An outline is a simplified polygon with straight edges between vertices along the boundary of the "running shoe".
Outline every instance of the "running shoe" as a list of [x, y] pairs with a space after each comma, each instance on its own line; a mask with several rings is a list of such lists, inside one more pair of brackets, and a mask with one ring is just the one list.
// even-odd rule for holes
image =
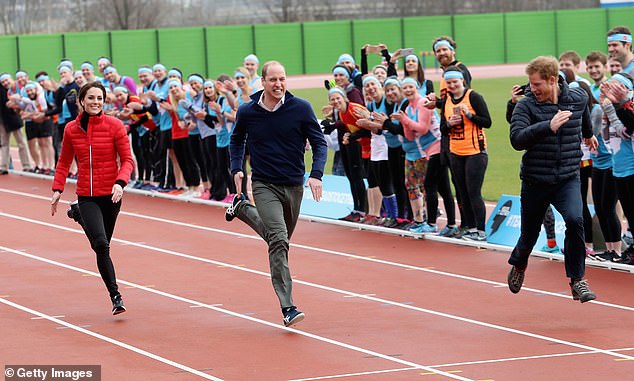
[[485, 232], [481, 231], [476, 231], [474, 232], [469, 232], [465, 233], [462, 237], [462, 239], [469, 241], [484, 242], [487, 240], [487, 236]]
[[117, 315], [126, 312], [126, 309], [124, 305], [122, 300], [121, 295], [117, 295], [111, 298], [113, 306], [112, 311], [112, 315]]
[[438, 232], [438, 228], [437, 225], [431, 225], [426, 222], [420, 223], [417, 227], [410, 229], [410, 232], [417, 233], [434, 233]]
[[556, 244], [554, 247], [550, 247], [546, 244], [540, 249], [542, 252], [553, 253], [559, 253], [560, 251], [559, 247]]
[[284, 319], [283, 317], [283, 322], [286, 327], [288, 327], [298, 323], [303, 320], [305, 316], [303, 312], [298, 311], [295, 306], [291, 306], [293, 307], [284, 308], [283, 311]]
[[571, 291], [573, 300], [578, 300], [582, 303], [596, 299], [596, 293], [592, 292], [586, 280], [577, 280], [570, 283]]
[[243, 203], [247, 202], [245, 199], [244, 195], [241, 193], [235, 195], [231, 204], [227, 209], [225, 213], [225, 217], [226, 221], [230, 222], [231, 221], [236, 217], [237, 208]]
[[450, 238], [457, 234], [460, 230], [458, 226], [446, 226], [438, 233], [438, 237], [439, 236]]
[[395, 228], [398, 224], [398, 223], [395, 218], [391, 218], [387, 217], [381, 220], [380, 225], [381, 226], [389, 228]]
[[509, 272], [507, 277], [507, 281], [509, 288], [511, 292], [516, 294], [520, 291], [523, 284], [524, 279], [525, 275], [525, 270], [519, 270], [516, 266], [512, 266], [511, 270]]
[[362, 220], [362, 224], [367, 225], [374, 226], [378, 225], [380, 221], [378, 217], [373, 215], [367, 214], [366, 215]]
[[615, 262], [619, 262], [621, 258], [615, 251], [611, 251], [607, 250], [602, 253], [598, 254], [595, 253], [591, 258], [595, 260], [604, 262], [605, 261]]

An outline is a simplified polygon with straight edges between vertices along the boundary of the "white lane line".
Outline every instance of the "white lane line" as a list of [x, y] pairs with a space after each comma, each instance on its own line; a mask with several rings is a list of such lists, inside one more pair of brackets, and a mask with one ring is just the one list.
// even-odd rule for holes
[[[484, 364], [493, 363], [500, 363], [514, 361], [519, 361], [537, 359], [545, 359], [562, 357], [577, 356], [582, 355], [597, 354], [597, 351], [580, 351], [574, 352], [530, 356], [484, 360], [466, 362], [432, 365], [429, 367], [433, 368], [452, 367]], [[307, 378], [288, 380], [291, 381], [305, 381], [322, 380], [370, 375], [386, 373], [392, 373], [416, 370], [416, 368], [406, 367], [408, 368], [398, 368], [375, 371], [362, 372], [342, 374], [322, 376]], [[634, 350], [633, 346], [628, 348], [624, 348], [610, 349], [610, 351], [618, 352]], [[614, 361], [619, 361], [623, 359], [614, 359]]]
[[[419, 364], [356, 346], [303, 331], [277, 324], [247, 315], [238, 313], [219, 307], [155, 289], [145, 287], [139, 284], [128, 281], [117, 279], [118, 283], [135, 287], [141, 290], [186, 303], [190, 306], [195, 305], [206, 308], [232, 316], [274, 328], [288, 331], [323, 342], [393, 362], [423, 370], [454, 379], [466, 381], [473, 381], [473, 380], [455, 375], [442, 371], [431, 369], [430, 367]], [[14, 254], [77, 272], [98, 276], [97, 273], [77, 267], [6, 247], [0, 245], [0, 248]], [[56, 318], [54, 321], [64, 322]]]
[[[123, 348], [149, 358], [163, 363], [200, 377], [210, 380], [222, 381], [222, 379], [215, 377], [192, 368], [144, 350], [131, 345], [109, 337], [89, 330], [57, 318], [2, 298], [0, 298], [0, 302], [6, 305], [23, 311], [36, 316], [42, 319], [45, 319], [60, 325], [66, 328], [71, 329], [84, 334]], [[13, 253], [20, 253], [16, 251]]]
[[[481, 283], [503, 288], [508, 287], [506, 283], [500, 282], [437, 270], [429, 267], [422, 267], [363, 256], [338, 251], [299, 244], [291, 243], [290, 246], [312, 251], [348, 258], [352, 258], [408, 270], [414, 270], [459, 279]], [[185, 223], [162, 218], [141, 215], [133, 213], [121, 212], [120, 214], [128, 215], [144, 219], [200, 230], [241, 237], [262, 241], [261, 237], [254, 235], [250, 235]], [[113, 238], [112, 241], [127, 245], [139, 247], [162, 252], [183, 257], [194, 260], [215, 264], [220, 266], [252, 272], [260, 274], [260, 272], [233, 265], [194, 256], [157, 248], [140, 243], [135, 243], [121, 239]], [[83, 230], [79, 230], [56, 225], [41, 221], [6, 213], [0, 212], [0, 216], [3, 216], [81, 234], [84, 234]], [[569, 295], [558, 292], [554, 292], [528, 287], [522, 287], [522, 292], [530, 292], [567, 299], [571, 298]], [[587, 303], [597, 304], [602, 306], [634, 312], [634, 307], [621, 305], [595, 300]], [[293, 281], [297, 283], [300, 281]]]
[[[397, 306], [402, 308], [425, 313], [450, 319], [485, 327], [555, 343], [592, 351], [597, 351], [604, 354], [634, 361], [634, 357], [611, 352], [597, 348], [555, 338], [494, 324], [419, 307], [409, 304], [396, 302], [389, 300], [348, 291], [315, 283], [299, 280], [293, 282], [311, 287], [336, 293], [364, 299], [382, 304]], [[217, 261], [198, 257], [174, 251], [146, 245], [141, 245], [133, 242], [113, 238], [112, 241], [123, 242], [129, 243], [130, 245], [179, 257], [191, 259], [207, 263], [218, 264], [231, 268], [263, 276], [270, 277], [269, 273], [224, 263]], [[83, 231], [57, 226], [47, 223], [22, 217], [10, 215], [0, 212], [0, 216], [6, 216], [33, 223], [83, 234]], [[6, 248], [0, 246], [0, 250]], [[552, 295], [562, 296], [554, 293]], [[16, 250], [10, 249], [13, 253]]]

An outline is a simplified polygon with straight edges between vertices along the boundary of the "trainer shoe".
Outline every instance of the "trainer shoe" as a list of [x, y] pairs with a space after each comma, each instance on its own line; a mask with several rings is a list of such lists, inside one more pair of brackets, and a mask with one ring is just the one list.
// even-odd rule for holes
[[512, 266], [511, 270], [509, 272], [507, 277], [507, 281], [509, 288], [511, 292], [516, 294], [520, 291], [523, 284], [524, 279], [525, 275], [525, 269], [523, 270], [518, 269], [516, 266]]
[[292, 307], [283, 308], [282, 311], [284, 316], [283, 321], [284, 325], [287, 327], [291, 326], [303, 320], [305, 316], [303, 312], [298, 311], [296, 307], [292, 305]]
[[439, 230], [438, 229], [437, 225], [431, 225], [426, 222], [424, 222], [415, 227], [410, 229], [410, 232], [417, 233], [435, 233]]
[[596, 294], [591, 291], [588, 284], [587, 280], [577, 280], [570, 283], [573, 300], [578, 300], [582, 303], [596, 299]]
[[553, 247], [549, 247], [548, 245], [544, 245], [540, 250], [543, 252], [552, 253], [559, 253], [560, 251], [559, 247], [556, 245]]
[[481, 231], [476, 231], [474, 232], [466, 232], [462, 237], [462, 239], [469, 241], [481, 242], [485, 242], [487, 240], [487, 236], [485, 232]]
[[232, 221], [236, 216], [235, 212], [236, 214], [237, 209], [242, 203], [246, 203], [245, 196], [241, 193], [235, 195], [231, 204], [227, 209], [225, 215], [225, 220], [229, 222]]
[[445, 226], [438, 234], [438, 236], [447, 237], [451, 237], [456, 234], [459, 230], [458, 226]]
[[122, 300], [121, 295], [117, 295], [111, 298], [113, 306], [112, 311], [112, 315], [117, 315], [126, 312], [126, 309], [124, 305]]
[[615, 251], [611, 251], [607, 250], [599, 254], [595, 253], [594, 255], [590, 256], [588, 256], [592, 259], [603, 262], [606, 261], [611, 261], [609, 262], [618, 261], [616, 260], [621, 258], [620, 257]]

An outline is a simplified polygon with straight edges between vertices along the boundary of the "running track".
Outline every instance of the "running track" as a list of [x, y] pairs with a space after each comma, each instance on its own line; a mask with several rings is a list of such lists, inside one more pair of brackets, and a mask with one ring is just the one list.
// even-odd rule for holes
[[[126, 194], [111, 249], [121, 290], [130, 312], [112, 318], [106, 290], [97, 275], [94, 257], [79, 226], [64, 216], [65, 204], [57, 216], [50, 217], [50, 181], [11, 175], [0, 177], [0, 322], [3, 342], [0, 353], [3, 364], [101, 364], [103, 380], [491, 380], [627, 380], [634, 374], [634, 343], [629, 324], [634, 312], [631, 274], [589, 267], [586, 274], [600, 299], [583, 305], [570, 299], [562, 262], [532, 258], [523, 292], [513, 296], [506, 287], [506, 253], [299, 221], [290, 255], [296, 302], [307, 318], [293, 329], [284, 328], [269, 278], [265, 244], [241, 222], [225, 223], [222, 208]], [[70, 201], [75, 189], [69, 184], [62, 200]]]

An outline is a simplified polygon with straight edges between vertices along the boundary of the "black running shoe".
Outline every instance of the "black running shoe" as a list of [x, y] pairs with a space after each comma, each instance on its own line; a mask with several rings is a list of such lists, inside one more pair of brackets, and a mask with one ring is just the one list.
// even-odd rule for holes
[[582, 303], [596, 299], [596, 293], [592, 292], [586, 280], [578, 280], [570, 283], [571, 291], [573, 300], [578, 300]]
[[225, 217], [226, 221], [230, 222], [231, 221], [236, 217], [236, 213], [237, 209], [242, 202], [246, 202], [243, 194], [241, 193], [235, 195], [231, 204], [227, 209], [225, 215]]
[[508, 284], [509, 288], [512, 293], [518, 293], [521, 289], [524, 280], [525, 274], [525, 270], [520, 271], [516, 266], [512, 266], [512, 267], [508, 274], [507, 279]]
[[122, 300], [121, 295], [117, 295], [113, 297], [111, 297], [113, 305], [112, 313], [113, 315], [117, 315], [126, 312], [126, 309], [124, 305]]
[[284, 319], [283, 317], [283, 322], [286, 327], [292, 326], [293, 325], [303, 320], [305, 316], [302, 312], [298, 311], [295, 306], [294, 306], [287, 308], [283, 309]]

